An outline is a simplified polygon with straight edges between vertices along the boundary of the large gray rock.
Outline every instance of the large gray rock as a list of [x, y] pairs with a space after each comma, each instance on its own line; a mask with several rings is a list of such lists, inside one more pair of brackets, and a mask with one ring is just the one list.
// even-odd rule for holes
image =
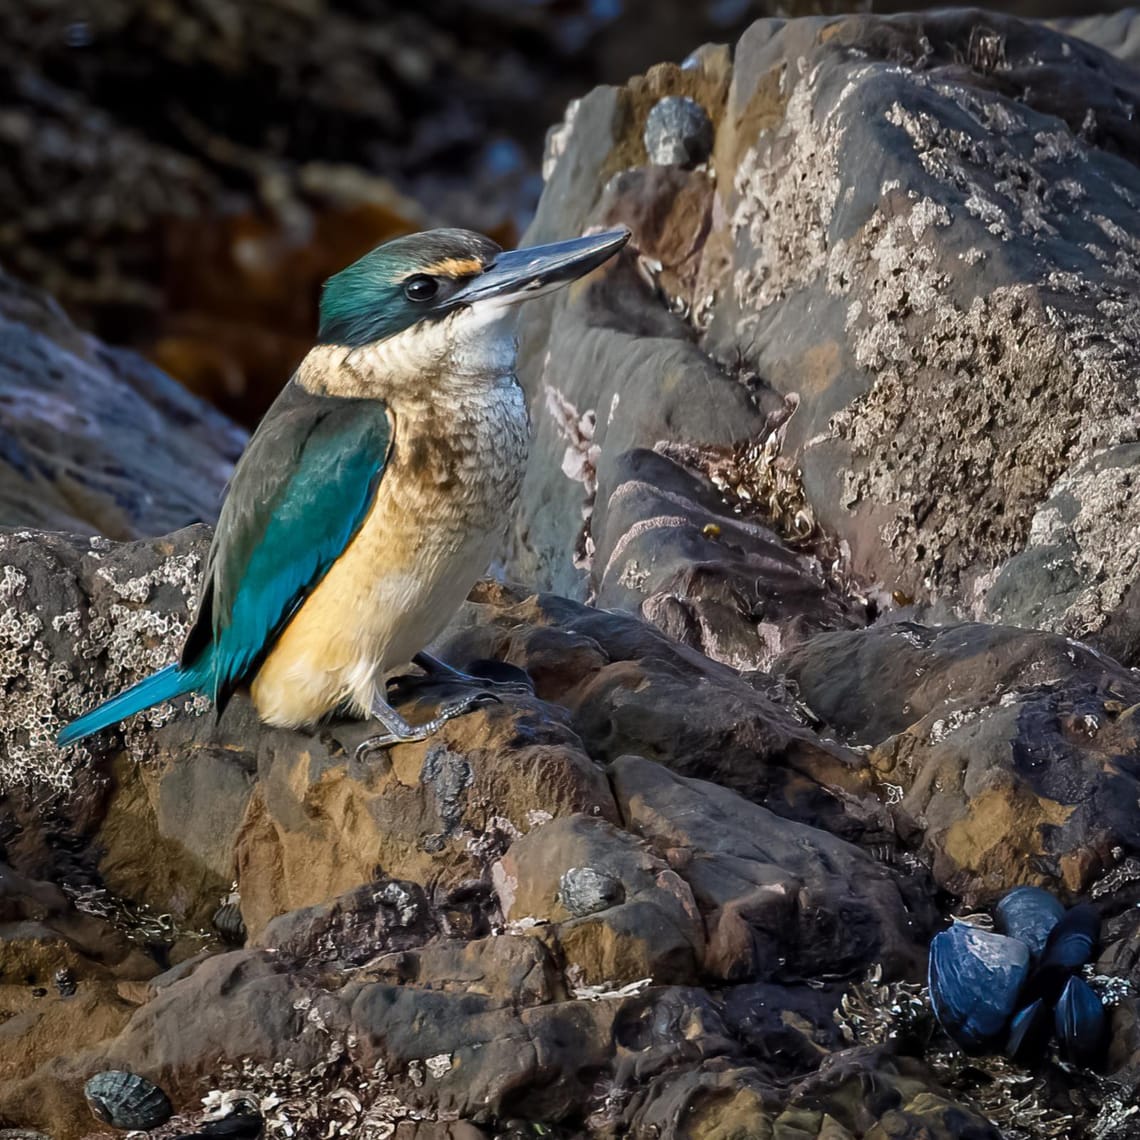
[[[527, 488], [512, 566], [545, 580], [680, 625], [669, 607], [643, 596], [659, 589], [656, 565], [673, 565], [667, 593], [696, 608], [708, 560], [692, 546], [691, 508], [672, 511], [642, 492], [637, 519], [630, 516], [626, 454], [632, 446], [680, 445], [698, 474], [741, 487], [774, 470], [740, 462], [770, 440], [784, 478], [776, 493], [728, 501], [795, 546], [797, 507], [806, 517], [807, 546], [852, 612], [868, 597], [879, 607], [911, 603], [1022, 621], [1028, 597], [1062, 593], [1032, 612], [1050, 629], [1091, 638], [1130, 661], [1136, 649], [1134, 582], [1140, 547], [1128, 486], [1135, 473], [1140, 257], [1134, 217], [1140, 197], [1140, 132], [1128, 110], [1140, 95], [1140, 75], [1085, 41], [996, 14], [953, 11], [925, 15], [758, 22], [743, 36], [731, 58], [703, 49], [685, 69], [660, 68], [620, 89], [600, 89], [579, 102], [551, 138], [547, 186], [532, 232], [536, 238], [595, 222], [626, 221], [658, 292], [653, 320], [650, 290], [624, 281], [621, 269], [527, 317], [527, 382], [533, 397], [539, 459]], [[708, 171], [646, 170], [641, 134], [649, 109], [661, 95], [686, 95], [703, 103], [717, 129]], [[551, 388], [579, 414], [594, 410], [590, 535], [606, 556], [575, 570], [569, 557], [584, 498], [575, 462], [568, 413]], [[754, 597], [740, 589], [732, 632], [703, 638], [701, 648], [736, 664], [745, 658]], [[755, 594], [782, 599], [774, 630], [788, 648], [797, 637], [782, 586], [763, 572], [750, 577]], [[753, 660], [764, 664], [776, 639], [766, 615], [752, 622]], [[636, 537], [637, 565], [615, 591], [614, 552]], [[820, 619], [817, 599], [805, 599], [799, 629]], [[737, 460], [726, 481], [725, 450]]]

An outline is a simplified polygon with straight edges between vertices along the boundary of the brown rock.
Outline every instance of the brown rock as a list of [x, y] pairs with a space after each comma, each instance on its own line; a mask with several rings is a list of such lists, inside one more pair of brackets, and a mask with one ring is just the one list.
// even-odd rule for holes
[[940, 884], [974, 902], [990, 902], [1018, 883], [1034, 882], [1075, 897], [1120, 856], [1136, 852], [1140, 837], [1133, 805], [1138, 793], [1132, 756], [1140, 745], [1134, 713], [1140, 690], [1131, 672], [1088, 648], [1049, 634], [984, 625], [927, 628], [907, 623], [853, 633], [826, 634], [789, 653], [780, 663], [813, 713], [841, 737], [872, 748], [871, 757], [879, 780], [898, 789], [899, 832], [922, 847]]
[[923, 906], [917, 889], [904, 890], [898, 876], [860, 849], [818, 829], [781, 818], [714, 783], [682, 778], [640, 757], [622, 757], [610, 769], [617, 801], [630, 826], [657, 848], [690, 849], [694, 856], [681, 873], [692, 891], [709, 931], [704, 971], [727, 981], [758, 979], [798, 980], [813, 973], [840, 976], [879, 962], [890, 972], [905, 973], [920, 961], [933, 913], [928, 903]]
[[[604, 776], [579, 747], [571, 734], [536, 703], [520, 701], [517, 707], [495, 706], [452, 722], [427, 743], [400, 746], [364, 765], [352, 759], [356, 745], [369, 734], [367, 725], [338, 729], [306, 748], [264, 746], [260, 779], [235, 847], [243, 915], [248, 930], [255, 935], [274, 914], [324, 900], [380, 872], [389, 876], [454, 884], [480, 876], [508, 843], [546, 817], [584, 811], [612, 818], [614, 810]], [[413, 721], [428, 714], [426, 708], [412, 714]]]
[[[551, 923], [550, 929], [538, 931], [556, 947], [571, 985], [613, 988], [643, 980], [657, 984], [695, 982], [697, 965], [703, 950], [704, 930], [688, 885], [645, 845], [605, 821], [574, 816], [549, 822], [516, 841], [492, 871], [505, 918], [514, 924]], [[589, 905], [574, 905], [574, 876], [584, 869], [604, 869], [607, 891]]]
[[651, 757], [683, 774], [713, 779], [789, 817], [808, 821], [852, 837], [888, 827], [880, 803], [867, 795], [869, 774], [861, 757], [832, 742], [822, 740], [802, 723], [789, 697], [763, 677], [755, 684], [634, 618], [581, 605], [562, 598], [541, 595], [502, 609], [496, 604], [481, 611], [481, 622], [454, 637], [445, 652], [456, 661], [489, 656], [506, 659], [528, 670], [542, 698], [571, 709], [573, 727], [593, 756], [611, 760], [630, 750]]

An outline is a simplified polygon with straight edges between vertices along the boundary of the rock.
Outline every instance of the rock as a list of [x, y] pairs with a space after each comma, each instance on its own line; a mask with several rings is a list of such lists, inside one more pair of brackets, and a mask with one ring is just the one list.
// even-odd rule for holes
[[1136, 8], [1124, 6], [1120, 11], [1090, 16], [1056, 19], [1051, 22], [1054, 27], [1068, 35], [1080, 38], [1110, 53], [1123, 61], [1134, 65], [1140, 61], [1140, 22]]
[[861, 972], [871, 963], [881, 963], [889, 973], [900, 974], [912, 968], [933, 916], [917, 885], [904, 893], [897, 875], [860, 849], [818, 829], [786, 820], [714, 783], [682, 778], [639, 757], [622, 757], [611, 766], [611, 778], [623, 817], [669, 859], [692, 891], [709, 935], [703, 970], [726, 981], [764, 980], [797, 981], [814, 973], [835, 977]]
[[[93, 1019], [90, 1034], [65, 1047], [59, 1022], [0, 1084], [0, 1114], [70, 1140], [83, 1134], [82, 1083], [99, 1069], [125, 1069], [160, 1084], [182, 1114], [208, 1088], [260, 1087], [290, 1105], [335, 1104], [349, 1124], [356, 1109], [326, 1096], [348, 1082], [363, 1105], [381, 1098], [398, 1122], [441, 1111], [475, 1122], [509, 1111], [526, 1119], [569, 1120], [584, 1109], [628, 1121], [642, 1101], [595, 1091], [600, 1080], [643, 1091], [682, 1059], [688, 1069], [722, 1056], [747, 1069], [750, 1052], [782, 1039], [798, 1062], [780, 1061], [786, 1075], [800, 1074], [837, 1043], [829, 1016], [838, 991], [818, 999], [804, 982], [820, 972], [854, 974], [874, 961], [906, 974], [930, 917], [910, 878], [799, 817], [866, 839], [890, 822], [871, 793], [859, 755], [823, 741], [797, 719], [787, 694], [762, 678], [747, 680], [631, 617], [484, 584], [475, 594], [444, 655], [506, 659], [526, 670], [538, 690], [454, 722], [429, 742], [397, 747], [363, 765], [352, 758], [369, 725], [334, 722], [315, 736], [261, 728], [239, 694], [219, 721], [172, 707], [92, 743], [80, 768], [9, 730], [26, 749], [11, 801], [47, 781], [59, 789], [58, 842], [47, 835], [18, 847], [21, 864], [55, 875], [82, 872], [130, 902], [157, 958], [204, 948], [140, 991], [114, 1024]], [[35, 615], [50, 646], [32, 688], [46, 703], [43, 734], [108, 688], [174, 656], [206, 531], [200, 528], [150, 542], [117, 545], [34, 535], [9, 540], [9, 556], [27, 584], [8, 600], [13, 615]], [[757, 997], [722, 999], [718, 985], [759, 977], [780, 981], [763, 992], [801, 1013], [759, 1046]], [[209, 923], [234, 883], [252, 949], [225, 953], [188, 936]], [[414, 721], [454, 695], [453, 687], [405, 678], [392, 691]], [[10, 912], [35, 918], [60, 902], [54, 887], [20, 888], [40, 907]], [[684, 778], [689, 771], [718, 777], [737, 791]], [[12, 661], [25, 678], [36, 661], [13, 649]], [[632, 745], [662, 762], [621, 756]], [[598, 761], [612, 760], [612, 787]], [[94, 795], [89, 772], [105, 781]]]
[[[950, 11], [907, 16], [757, 22], [727, 59], [713, 51], [578, 101], [560, 132], [531, 236], [622, 219], [635, 231], [625, 263], [641, 258], [657, 289], [637, 288], [620, 267], [524, 318], [524, 371], [536, 422], [536, 448], [511, 564], [518, 576], [636, 610], [678, 631], [717, 551], [695, 547], [687, 516], [646, 493], [622, 533], [638, 537], [638, 569], [667, 560], [690, 567], [668, 606], [601, 589], [597, 554], [608, 531], [617, 475], [631, 447], [682, 446], [711, 470], [726, 448], [768, 454], [763, 473], [780, 472], [780, 493], [731, 503], [792, 546], [805, 540], [780, 520], [800, 516], [824, 579], [854, 612], [914, 604], [1009, 621], [1034, 620], [1059, 633], [1088, 639], [1131, 664], [1137, 651], [1133, 501], [1135, 338], [1129, 336], [1140, 266], [1128, 235], [1140, 187], [1140, 135], [1121, 106], [1140, 93], [1136, 72], [1088, 43], [1000, 14]], [[644, 164], [641, 139], [649, 109], [664, 96], [696, 99], [716, 128], [710, 171], [708, 204], [684, 212], [669, 205], [678, 185], [630, 168]], [[717, 622], [740, 632], [702, 639], [703, 650], [740, 665], [750, 594]], [[576, 513], [586, 510], [589, 524], [574, 565]], [[593, 416], [585, 444], [569, 428], [574, 416]], [[764, 571], [751, 580], [761, 597], [780, 592]], [[774, 625], [790, 650], [793, 637], [782, 612]], [[583, 451], [596, 478], [581, 481]]]
[[[665, 861], [627, 834], [600, 820], [572, 817], [549, 822], [516, 841], [494, 869], [494, 881], [505, 919], [515, 924], [554, 923], [550, 931], [539, 931], [557, 947], [558, 957], [567, 963], [567, 977], [576, 988], [618, 989], [631, 983], [685, 984], [697, 981], [696, 967], [703, 949], [704, 931], [689, 887]], [[585, 865], [604, 869], [613, 902], [581, 912], [567, 899], [563, 884]]]
[[79, 910], [57, 886], [21, 875], [0, 864], [0, 1081], [24, 1077], [57, 1054], [62, 1040], [77, 1048], [111, 1038], [122, 1029], [138, 1002], [122, 996], [123, 985], [139, 984], [159, 972], [155, 962], [108, 920]]
[[436, 940], [413, 950], [380, 953], [367, 964], [368, 976], [376, 981], [458, 994], [465, 994], [508, 1000], [517, 1007], [547, 1005], [566, 994], [565, 980], [552, 953], [537, 933], [495, 935], [466, 942], [456, 938]]
[[[455, 730], [362, 767], [352, 757], [368, 726], [350, 724], [315, 737], [259, 732], [249, 702], [239, 697], [220, 723], [161, 707], [128, 723], [123, 739], [132, 755], [147, 765], [115, 760], [111, 769], [114, 791], [96, 822], [100, 872], [109, 887], [173, 913], [189, 925], [206, 926], [237, 871], [245, 926], [256, 936], [274, 914], [322, 901], [371, 877], [377, 865], [390, 875], [424, 875], [441, 852], [454, 864], [453, 883], [490, 862], [537, 812], [581, 811], [614, 812], [604, 778], [551, 709], [521, 699], [517, 719], [500, 706], [455, 723]], [[60, 538], [0, 537], [9, 568], [14, 624], [5, 668], [22, 682], [7, 689], [5, 783], [74, 787], [76, 768], [102, 750], [96, 740], [59, 753], [51, 743], [58, 726], [93, 703], [92, 680], [102, 694], [122, 687], [175, 658], [208, 536], [200, 530], [181, 532], [168, 540], [114, 547]], [[430, 684], [408, 694], [438, 702], [454, 693]], [[155, 737], [146, 726], [172, 720], [169, 733]]]
[[[559, 154], [551, 154], [546, 189], [527, 241], [543, 241], [594, 222], [630, 224], [638, 247], [564, 297], [529, 307], [522, 329], [520, 376], [531, 398], [535, 457], [524, 485], [509, 568], [515, 577], [569, 595], [640, 613], [712, 655], [738, 666], [763, 667], [786, 621], [825, 627], [847, 604], [829, 588], [824, 571], [793, 550], [761, 519], [738, 520], [722, 501], [705, 469], [763, 435], [770, 416], [782, 415], [783, 402], [731, 374], [701, 351], [690, 323], [662, 303], [661, 288], [693, 288], [714, 208], [714, 187], [708, 174], [661, 168], [638, 169], [646, 161], [642, 133], [651, 108], [670, 98], [688, 98], [709, 109], [722, 106], [730, 71], [726, 53], [710, 52], [692, 70], [661, 66], [621, 90], [599, 89], [578, 102], [557, 136]], [[621, 132], [620, 123], [630, 128], [618, 146], [605, 143]], [[662, 440], [670, 449], [654, 454]]]
[[[627, 453], [614, 463], [616, 491], [610, 498], [603, 518], [592, 524], [600, 604], [641, 614], [669, 636], [717, 660], [743, 670], [766, 669], [784, 649], [819, 631], [862, 625], [859, 607], [841, 596], [814, 554], [792, 548], [771, 528], [728, 511], [713, 483], [656, 451], [638, 450]], [[645, 525], [645, 520], [660, 520], [660, 526]]]
[[[998, 1140], [1000, 1133], [978, 1113], [966, 1110], [944, 1095], [921, 1087], [907, 1064], [872, 1053], [851, 1060], [847, 1067], [825, 1078], [809, 1081], [775, 1096], [758, 1069], [712, 1061], [679, 1076], [673, 1073], [654, 1082], [653, 1092], [639, 1103], [634, 1119], [637, 1126], [673, 1140], [683, 1136], [714, 1137], [741, 1135], [764, 1137], [808, 1137], [817, 1140], [842, 1140], [859, 1135], [884, 1140], [890, 1137], [920, 1137], [941, 1140]], [[683, 1113], [684, 1131], [674, 1123]]]
[[[78, 330], [46, 295], [0, 272], [0, 324], [3, 328], [4, 354], [0, 364], [0, 395], [6, 411], [0, 437], [0, 524], [106, 536], [121, 540], [172, 530], [215, 517], [224, 483], [244, 443], [244, 433], [157, 369], [130, 352], [111, 348]], [[8, 592], [20, 588], [9, 579]]]
[[779, 664], [812, 712], [843, 740], [868, 748], [878, 779], [896, 789], [899, 834], [923, 851], [940, 885], [976, 903], [989, 903], [1028, 878], [1071, 899], [1140, 845], [1137, 817], [1130, 807], [1140, 791], [1131, 757], [1140, 745], [1135, 717], [1140, 688], [1133, 673], [1097, 652], [1051, 634], [976, 624], [929, 628], [903, 622], [863, 631], [820, 635], [785, 656]]
[[712, 125], [705, 111], [695, 100], [685, 97], [667, 96], [654, 105], [647, 117], [644, 137], [645, 149], [651, 162], [658, 165], [696, 166], [706, 160], [712, 148], [713, 136]]
[[384, 952], [396, 952], [421, 945], [439, 932], [422, 888], [417, 884], [388, 880], [358, 887], [330, 903], [294, 910], [270, 922], [259, 939], [259, 944], [295, 959], [311, 962], [335, 961], [350, 965], [357, 965]]
[[1130, 443], [1103, 449], [1090, 459], [1077, 464], [1058, 480], [1034, 515], [1026, 546], [1003, 565], [985, 598], [985, 617], [1003, 623], [1046, 629], [1086, 639], [1123, 662], [1140, 661], [1140, 592], [1136, 588], [1136, 558], [1129, 542], [1109, 542], [1101, 528], [1105, 519], [1113, 519], [1123, 535], [1135, 534], [1140, 523], [1134, 488], [1140, 476], [1140, 444]]
[[535, 683], [539, 698], [570, 709], [572, 726], [592, 755], [608, 761], [634, 751], [674, 768], [680, 774], [715, 780], [778, 812], [853, 837], [875, 835], [888, 824], [880, 802], [866, 795], [869, 774], [861, 757], [817, 736], [802, 723], [788, 694], [758, 679], [755, 684], [635, 619], [552, 596], [510, 600], [493, 595], [492, 604], [478, 604], [469, 615], [480, 622], [455, 633], [445, 645], [444, 654], [456, 660], [501, 656], [524, 668]]
[[[426, 743], [394, 749], [381, 765], [361, 765], [351, 758], [356, 745], [369, 733], [369, 725], [354, 725], [327, 735], [320, 747], [302, 750], [282, 740], [260, 752], [260, 774], [233, 847], [245, 924], [255, 937], [269, 919], [283, 911], [319, 902], [376, 874], [455, 887], [482, 874], [513, 839], [547, 817], [584, 811], [612, 818], [614, 807], [603, 776], [561, 723], [520, 698], [523, 707], [512, 713], [506, 704], [460, 719]], [[412, 712], [413, 722], [455, 693], [437, 691], [431, 704]]]

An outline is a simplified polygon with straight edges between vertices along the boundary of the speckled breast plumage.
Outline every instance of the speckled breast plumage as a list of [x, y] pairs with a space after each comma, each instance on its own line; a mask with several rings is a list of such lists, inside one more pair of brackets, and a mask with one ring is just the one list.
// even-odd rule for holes
[[530, 432], [525, 396], [512, 374], [469, 383], [441, 384], [422, 400], [404, 399], [394, 412], [396, 438], [374, 504], [356, 537], [287, 627], [254, 681], [253, 698], [266, 722], [297, 726], [315, 721], [331, 709], [346, 702], [364, 716], [384, 672], [407, 661], [437, 637], [486, 568], [502, 540], [525, 470]]

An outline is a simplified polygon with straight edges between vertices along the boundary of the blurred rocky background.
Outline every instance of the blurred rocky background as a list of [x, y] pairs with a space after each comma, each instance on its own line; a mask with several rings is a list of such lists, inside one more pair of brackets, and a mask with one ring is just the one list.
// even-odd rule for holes
[[[80, 324], [112, 344], [132, 346], [247, 427], [254, 424], [309, 341], [321, 280], [381, 240], [434, 222], [475, 227], [511, 244], [525, 227], [537, 201], [543, 135], [571, 99], [600, 83], [620, 83], [660, 61], [679, 61], [703, 41], [732, 42], [755, 17], [850, 9], [830, 0], [696, 0], [446, 0], [424, 5], [388, 0], [9, 0], [0, 7], [0, 263], [20, 278], [48, 290]], [[1013, 0], [1011, 7], [1028, 16], [1054, 16], [1065, 10], [1052, 0]], [[1086, 14], [1114, 4], [1081, 0]]]
[[[817, 5], [581, 3], [33, 2], [0, 6], [0, 1069], [1, 1140], [70, 1140], [138, 1127], [158, 1136], [456, 1140], [633, 1136], [643, 1140], [1126, 1140], [1140, 1119], [1140, 214], [1140, 15], [1047, 7], [819, 17]], [[59, 724], [176, 655], [224, 482], [251, 426], [310, 339], [320, 280], [385, 236], [441, 221], [535, 242], [621, 221], [632, 244], [603, 272], [526, 311], [519, 370], [534, 416], [535, 453], [506, 550], [439, 647], [459, 664], [492, 657], [528, 671], [536, 690], [449, 724], [437, 738], [356, 762], [366, 725], [334, 723], [315, 735], [263, 730], [240, 695], [221, 719], [167, 706], [65, 754], [51, 745]], [[952, 915], [977, 917], [1020, 883], [1096, 913], [1083, 976], [1108, 1011], [1102, 1034], [1081, 1057], [967, 1057], [938, 1030], [924, 989], [928, 944]], [[414, 720], [455, 694], [406, 678], [392, 692]], [[976, 961], [955, 984], [957, 1001], [995, 1000]]]

